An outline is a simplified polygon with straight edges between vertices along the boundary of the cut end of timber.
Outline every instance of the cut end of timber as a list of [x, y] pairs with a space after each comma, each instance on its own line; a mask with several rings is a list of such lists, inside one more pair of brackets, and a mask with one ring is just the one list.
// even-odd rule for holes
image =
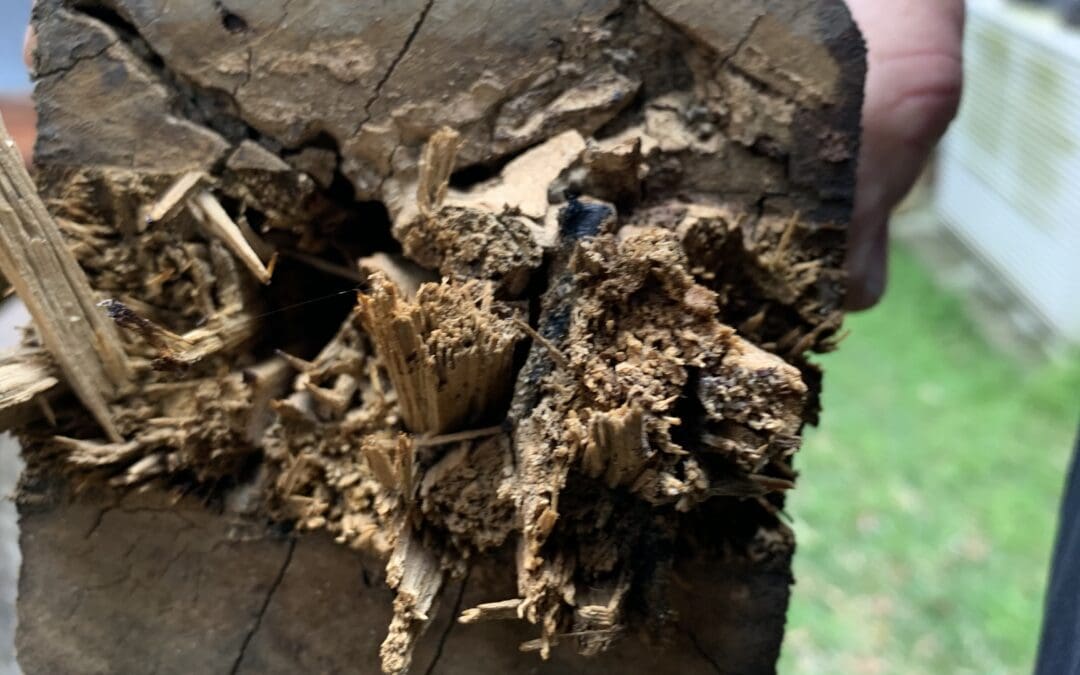
[[[21, 436], [33, 485], [62, 479], [86, 496], [180, 491], [236, 508], [237, 529], [259, 533], [270, 523], [296, 537], [297, 562], [315, 533], [385, 563], [387, 636], [363, 667], [401, 673], [463, 656], [462, 640], [486, 639], [495, 663], [526, 664], [513, 645], [551, 661], [538, 672], [581, 672], [580, 654], [639, 669], [686, 661], [666, 647], [634, 652], [639, 635], [675, 627], [684, 647], [710, 630], [688, 671], [705, 667], [701, 652], [730, 672], [769, 672], [778, 653], [794, 542], [782, 516], [804, 427], [818, 420], [822, 375], [807, 354], [834, 349], [843, 315], [845, 232], [851, 211], [865, 63], [861, 40], [841, 0], [722, 4], [693, 0], [632, 0], [621, 4], [505, 2], [447, 13], [440, 3], [329, 3], [336, 39], [327, 47], [323, 12], [295, 12], [279, 22], [283, 0], [244, 9], [188, 0], [110, 0], [108, 13], [60, 0], [37, 0], [40, 199], [5, 137], [0, 156], [0, 269], [31, 308], [46, 358], [30, 371], [0, 361], [0, 414]], [[210, 34], [239, 49], [191, 51]], [[252, 669], [267, 648], [256, 634], [245, 647]], [[462, 59], [445, 48], [482, 33]], [[317, 583], [289, 571], [281, 589]], [[87, 654], [106, 647], [81, 643], [56, 653]], [[280, 650], [274, 658], [303, 660], [302, 650]], [[72, 35], [86, 47], [72, 63]], [[295, 660], [281, 671], [311, 669]]]

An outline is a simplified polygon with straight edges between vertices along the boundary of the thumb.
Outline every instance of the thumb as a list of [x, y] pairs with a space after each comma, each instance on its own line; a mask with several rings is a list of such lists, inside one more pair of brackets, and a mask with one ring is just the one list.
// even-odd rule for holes
[[868, 43], [868, 70], [863, 117], [863, 131], [853, 215], [849, 234], [847, 268], [849, 276], [848, 309], [865, 309], [878, 302], [885, 288], [889, 217], [894, 207], [908, 192], [922, 170], [932, 150], [957, 112], [962, 86], [962, 36], [965, 9], [961, 0], [848, 0], [851, 10]]

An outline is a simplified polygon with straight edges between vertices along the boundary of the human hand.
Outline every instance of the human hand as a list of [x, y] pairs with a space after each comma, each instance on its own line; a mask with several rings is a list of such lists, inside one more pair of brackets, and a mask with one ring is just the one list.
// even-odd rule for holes
[[849, 274], [848, 309], [859, 310], [874, 306], [885, 290], [887, 268], [888, 224], [890, 213], [915, 182], [931, 152], [957, 112], [962, 86], [962, 37], [965, 11], [963, 0], [847, 0], [850, 8], [867, 41], [869, 66], [863, 115], [863, 132], [858, 171], [855, 203], [848, 243], [847, 270]]
[[23, 59], [25, 64], [28, 69], [32, 68], [33, 53], [36, 48], [37, 42], [36, 33], [33, 25], [28, 25], [24, 34], [23, 55]]

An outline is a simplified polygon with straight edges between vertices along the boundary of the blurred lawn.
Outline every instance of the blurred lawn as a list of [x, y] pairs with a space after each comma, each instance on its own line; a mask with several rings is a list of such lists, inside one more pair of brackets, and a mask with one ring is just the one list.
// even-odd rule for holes
[[1038, 636], [1042, 602], [1063, 480], [1080, 421], [1080, 359], [1031, 371], [990, 349], [967, 320], [959, 302], [940, 291], [910, 255], [900, 250], [894, 257], [890, 292], [879, 309], [849, 319], [851, 334], [836, 353], [820, 359], [826, 370], [823, 427], [810, 433], [798, 460], [802, 486], [788, 503], [799, 541], [795, 588], [780, 673], [969, 673], [981, 675], [1030, 672]]

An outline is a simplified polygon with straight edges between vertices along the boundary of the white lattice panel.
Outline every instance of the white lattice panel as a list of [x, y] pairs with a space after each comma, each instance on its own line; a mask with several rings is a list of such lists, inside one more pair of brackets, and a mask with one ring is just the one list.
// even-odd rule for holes
[[1053, 14], [997, 0], [969, 2], [970, 20], [966, 46], [967, 88], [959, 119], [943, 145], [936, 202], [949, 227], [1001, 274], [1059, 336], [1080, 343], [1080, 32], [1063, 26]]

